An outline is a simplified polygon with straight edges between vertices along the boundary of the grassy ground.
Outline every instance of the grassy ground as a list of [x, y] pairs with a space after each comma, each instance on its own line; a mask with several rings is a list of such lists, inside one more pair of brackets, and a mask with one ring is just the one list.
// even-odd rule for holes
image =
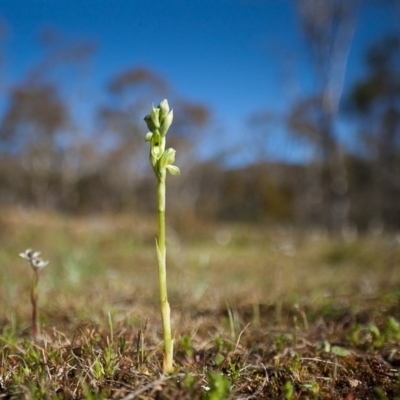
[[[161, 376], [162, 354], [161, 322], [159, 314], [156, 261], [154, 245], [155, 221], [149, 218], [126, 216], [105, 216], [78, 218], [16, 210], [2, 210], [0, 220], [0, 333], [0, 399], [222, 399], [400, 399], [398, 371], [400, 367], [400, 236], [360, 237], [348, 241], [330, 238], [320, 233], [302, 233], [286, 229], [239, 225], [211, 225], [190, 221], [178, 221], [168, 231], [168, 281], [174, 331], [176, 372], [171, 376]], [[17, 255], [29, 247], [39, 251], [51, 263], [40, 273], [39, 300], [40, 336], [36, 342], [31, 340], [29, 291], [32, 272], [28, 264]]]

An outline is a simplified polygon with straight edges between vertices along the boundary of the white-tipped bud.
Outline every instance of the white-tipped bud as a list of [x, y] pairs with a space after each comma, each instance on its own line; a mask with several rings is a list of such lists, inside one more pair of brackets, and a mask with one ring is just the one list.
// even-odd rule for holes
[[165, 136], [173, 121], [173, 110], [170, 110], [165, 117], [162, 122], [160, 129], [160, 134], [163, 136]]
[[160, 109], [159, 118], [160, 121], [162, 125], [162, 123], [164, 119], [170, 110], [169, 105], [167, 99], [165, 99], [161, 101], [158, 107]]
[[160, 128], [160, 122], [159, 117], [160, 109], [153, 106], [150, 116], [153, 123], [156, 128], [156, 129]]

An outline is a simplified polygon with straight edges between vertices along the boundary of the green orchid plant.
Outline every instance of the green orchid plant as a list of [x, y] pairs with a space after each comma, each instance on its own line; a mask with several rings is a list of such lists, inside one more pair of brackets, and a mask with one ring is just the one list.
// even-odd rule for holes
[[39, 271], [43, 269], [49, 262], [39, 258], [40, 252], [36, 252], [31, 249], [28, 249], [18, 255], [28, 261], [34, 273], [32, 280], [30, 297], [32, 306], [32, 338], [36, 341], [38, 334], [37, 311], [37, 306], [38, 296], [37, 291], [39, 279]]
[[144, 119], [150, 132], [146, 134], [145, 140], [150, 142], [150, 161], [157, 180], [158, 233], [156, 240], [156, 247], [158, 266], [160, 297], [164, 344], [164, 353], [163, 370], [164, 374], [170, 374], [173, 370], [173, 342], [171, 331], [170, 308], [168, 301], [167, 290], [166, 267], [166, 250], [165, 215], [166, 193], [166, 176], [168, 171], [173, 175], [179, 175], [180, 171], [178, 167], [174, 165], [176, 151], [171, 148], [166, 148], [166, 135], [173, 121], [173, 110], [169, 108], [168, 100], [164, 99], [157, 108], [153, 106], [149, 115], [146, 115]]

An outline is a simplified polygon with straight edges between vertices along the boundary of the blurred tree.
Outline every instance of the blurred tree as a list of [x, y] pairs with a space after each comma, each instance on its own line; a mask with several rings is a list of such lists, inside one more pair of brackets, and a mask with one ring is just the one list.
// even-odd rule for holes
[[57, 170], [58, 158], [55, 150], [57, 133], [65, 127], [68, 116], [67, 110], [60, 98], [55, 87], [49, 84], [43, 85], [28, 84], [22, 87], [13, 88], [9, 105], [0, 126], [0, 138], [3, 148], [19, 149], [21, 156], [22, 164], [31, 176], [30, 190], [36, 202], [43, 207], [46, 203], [47, 191], [51, 175]]
[[371, 220], [376, 224], [399, 228], [400, 224], [400, 206], [399, 202], [400, 196], [400, 37], [396, 35], [385, 38], [372, 46], [368, 51], [366, 58], [367, 72], [366, 76], [358, 80], [351, 89], [349, 97], [349, 111], [359, 117], [361, 137], [366, 145], [367, 155], [374, 162], [374, 166], [372, 178], [373, 194], [371, 201], [374, 205], [371, 215]]
[[[271, 172], [271, 165], [266, 163], [257, 163], [241, 169], [226, 171], [223, 175], [220, 184], [222, 188], [220, 195], [220, 199], [217, 210], [218, 217], [228, 220], [241, 220], [257, 222], [272, 221], [286, 222], [292, 218], [294, 209], [292, 188], [281, 178], [274, 179]], [[295, 174], [295, 168], [292, 167], [284, 172], [289, 176]], [[280, 168], [273, 165], [275, 176]]]
[[308, 197], [306, 214], [311, 215], [316, 213], [320, 215], [326, 227], [333, 230], [341, 230], [346, 226], [349, 207], [349, 201], [347, 195], [348, 186], [343, 151], [335, 133], [335, 122], [342, 93], [348, 55], [356, 25], [355, 17], [359, 4], [359, 0], [296, 0], [303, 34], [309, 45], [314, 75], [315, 90], [313, 94], [300, 100], [294, 105], [289, 120], [289, 125], [292, 131], [307, 138], [315, 145], [318, 152], [316, 162], [312, 164], [307, 178], [308, 183], [305, 192]]
[[273, 154], [273, 141], [276, 135], [272, 135], [273, 131], [275, 133], [279, 126], [285, 118], [277, 112], [269, 110], [262, 110], [264, 111], [255, 112], [251, 114], [247, 121], [247, 125], [251, 133], [252, 140], [246, 145], [246, 149], [250, 154], [248, 155], [256, 160], [264, 160]]
[[[89, 43], [64, 41], [55, 33], [49, 30], [39, 36], [39, 43], [45, 47], [44, 57], [28, 71], [23, 81], [9, 88], [9, 100], [0, 124], [0, 151], [5, 152], [12, 152], [20, 161], [20, 166], [28, 176], [25, 197], [30, 199], [39, 206], [56, 206], [62, 196], [64, 184], [64, 178], [70, 175], [68, 159], [76, 158], [77, 144], [75, 138], [70, 136], [74, 131], [71, 109], [71, 105], [67, 100], [68, 93], [74, 93], [74, 83], [77, 79], [70, 79], [72, 70], [85, 63], [90, 56], [93, 48]], [[61, 85], [63, 74], [65, 85]], [[71, 157], [70, 151], [75, 153], [75, 157]], [[58, 189], [49, 189], [55, 185]]]

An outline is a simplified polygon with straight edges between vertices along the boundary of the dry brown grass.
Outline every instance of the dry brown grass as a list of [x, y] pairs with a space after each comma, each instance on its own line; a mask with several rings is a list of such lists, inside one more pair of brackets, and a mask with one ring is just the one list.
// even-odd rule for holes
[[[399, 381], [396, 368], [400, 367], [400, 290], [400, 243], [394, 235], [382, 237], [362, 237], [349, 242], [315, 233], [296, 232], [288, 229], [226, 224], [180, 224], [170, 229], [168, 249], [168, 276], [172, 319], [176, 340], [176, 373], [169, 377], [161, 377], [162, 350], [154, 243], [155, 221], [148, 217], [104, 215], [93, 217], [70, 217], [24, 210], [2, 210], [0, 222], [1, 303], [0, 324], [0, 398], [97, 399], [223, 399], [227, 398], [256, 399], [395, 399], [399, 392]], [[29, 268], [17, 255], [28, 247], [41, 250], [50, 263], [42, 272], [39, 290], [39, 310], [41, 337], [35, 344], [30, 338]]]

